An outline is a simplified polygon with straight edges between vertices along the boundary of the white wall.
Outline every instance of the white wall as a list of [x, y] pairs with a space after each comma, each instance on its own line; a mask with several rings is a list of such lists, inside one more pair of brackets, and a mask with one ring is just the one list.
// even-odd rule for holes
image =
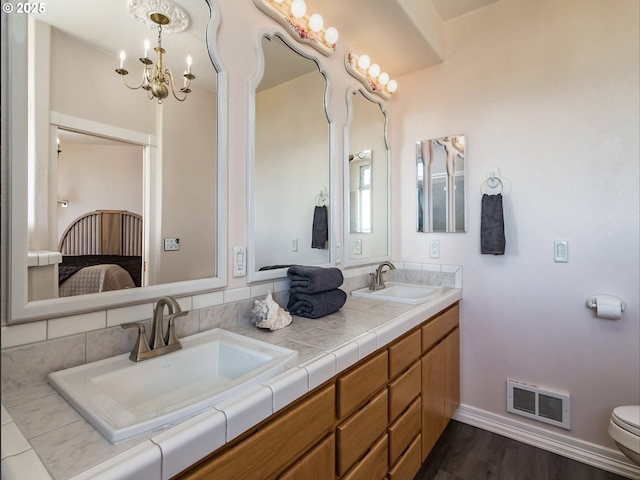
[[[511, 378], [572, 394], [572, 428], [569, 435], [589, 442], [614, 447], [607, 434], [608, 419], [614, 406], [640, 403], [639, 214], [638, 1], [608, 1], [504, 0], [446, 24], [447, 59], [443, 64], [400, 78], [392, 113], [394, 177], [393, 242], [394, 259], [428, 262], [428, 240], [441, 240], [441, 263], [464, 265], [462, 313], [462, 403], [498, 414], [506, 415], [505, 380]], [[414, 141], [457, 133], [467, 133], [468, 234], [415, 234], [415, 190], [405, 186], [415, 184]], [[505, 256], [480, 255], [480, 187], [492, 165], [499, 166], [507, 185], [504, 197], [507, 247]], [[620, 321], [597, 319], [584, 303], [591, 293], [609, 293], [623, 297], [629, 307]], [[553, 262], [553, 240], [569, 241], [569, 264]]]

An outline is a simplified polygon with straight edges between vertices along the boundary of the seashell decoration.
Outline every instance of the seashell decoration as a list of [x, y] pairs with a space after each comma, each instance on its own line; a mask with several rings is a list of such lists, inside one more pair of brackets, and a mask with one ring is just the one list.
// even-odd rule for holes
[[292, 323], [292, 317], [290, 313], [284, 310], [278, 303], [273, 300], [270, 290], [264, 300], [255, 300], [255, 305], [250, 313], [256, 327], [261, 328], [267, 328], [273, 331], [287, 326]]

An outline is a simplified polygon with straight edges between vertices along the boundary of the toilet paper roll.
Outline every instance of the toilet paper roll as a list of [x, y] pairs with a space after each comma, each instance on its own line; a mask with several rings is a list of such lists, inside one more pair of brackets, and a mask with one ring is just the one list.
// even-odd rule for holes
[[596, 315], [598, 318], [611, 319], [620, 319], [622, 315], [622, 306], [620, 302], [601, 298], [596, 298]]

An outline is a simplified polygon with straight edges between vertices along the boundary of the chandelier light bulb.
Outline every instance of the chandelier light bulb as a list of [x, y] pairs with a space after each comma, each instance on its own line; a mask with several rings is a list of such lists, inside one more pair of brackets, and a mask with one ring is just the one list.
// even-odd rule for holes
[[374, 79], [377, 78], [380, 73], [380, 68], [378, 64], [372, 64], [369, 68], [368, 72], [370, 76]]
[[119, 57], [120, 59], [120, 69], [123, 69], [124, 67], [124, 62], [126, 59], [126, 54], [124, 50], [121, 50], [120, 53]]
[[389, 82], [390, 79], [389, 76], [386, 72], [382, 72], [378, 77], [378, 81], [380, 85], [384, 86], [385, 85]]
[[304, 0], [294, 0], [291, 4], [291, 14], [295, 17], [299, 19], [304, 17], [306, 13], [306, 8], [307, 8], [305, 3]]
[[334, 45], [337, 43], [338, 39], [338, 33], [337, 29], [333, 27], [330, 27], [326, 29], [325, 34], [325, 39], [330, 45]]
[[361, 69], [366, 71], [369, 68], [370, 64], [370, 58], [367, 54], [360, 56], [358, 60], [358, 67]]
[[312, 15], [311, 16], [309, 20], [309, 25], [310, 29], [314, 32], [319, 32], [323, 27], [323, 19], [321, 15], [316, 13]]
[[391, 93], [395, 92], [397, 89], [398, 85], [396, 81], [394, 80], [390, 80], [387, 85], [387, 90]]

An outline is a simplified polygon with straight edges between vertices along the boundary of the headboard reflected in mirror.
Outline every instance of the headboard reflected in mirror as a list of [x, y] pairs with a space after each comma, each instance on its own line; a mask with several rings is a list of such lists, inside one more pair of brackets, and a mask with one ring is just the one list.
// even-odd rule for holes
[[[163, 36], [164, 65], [181, 77], [187, 53], [193, 57], [192, 68], [197, 77], [189, 85], [191, 92], [183, 102], [170, 95], [161, 104], [156, 97], [150, 101], [145, 90], [126, 89], [116, 71], [121, 61], [132, 77], [139, 77], [145, 67], [138, 60], [144, 39], [158, 35], [157, 25], [147, 26], [130, 13], [126, 2], [114, 6], [98, 0], [79, 2], [62, 0], [42, 14], [4, 17], [8, 32], [3, 66], [7, 73], [7, 95], [12, 101], [3, 107], [10, 125], [6, 147], [9, 168], [10, 212], [8, 217], [10, 272], [9, 310], [5, 313], [7, 323], [36, 320], [149, 301], [164, 295], [182, 295], [213, 290], [226, 286], [226, 78], [215, 43], [221, 18], [215, 2], [204, 0], [179, 0], [174, 3], [187, 12], [187, 28], [181, 33]], [[33, 300], [29, 263], [34, 251], [56, 253], [59, 239], [58, 218], [67, 210], [84, 205], [75, 215], [95, 209], [132, 210], [117, 200], [130, 188], [116, 182], [108, 185], [114, 193], [112, 201], [102, 202], [78, 187], [100, 179], [102, 170], [92, 170], [83, 180], [64, 183], [59, 176], [70, 169], [59, 168], [78, 145], [56, 145], [56, 136], [63, 131], [140, 146], [136, 161], [142, 177], [135, 187], [140, 199], [141, 233], [141, 261], [147, 268], [135, 267], [140, 274], [131, 287], [112, 291], [99, 290], [61, 298], [54, 295]], [[190, 246], [179, 251], [164, 251], [163, 238], [179, 238]], [[170, 17], [169, 4], [146, 2]], [[120, 50], [128, 50], [130, 60], [118, 60]], [[104, 164], [120, 156], [111, 152]], [[29, 92], [25, 85], [36, 85]]]

